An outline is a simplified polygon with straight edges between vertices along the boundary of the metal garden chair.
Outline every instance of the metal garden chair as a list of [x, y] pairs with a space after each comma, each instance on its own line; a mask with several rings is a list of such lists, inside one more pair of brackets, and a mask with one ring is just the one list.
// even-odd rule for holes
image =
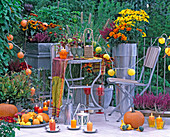
[[[130, 100], [130, 104], [125, 111], [126, 112], [121, 112], [120, 110], [121, 115], [118, 119], [117, 122], [121, 121], [120, 120], [133, 104], [133, 96], [131, 95], [131, 91], [135, 89], [136, 87], [140, 86], [144, 87], [140, 94], [141, 95], [146, 91], [149, 86], [150, 86], [152, 77], [154, 73], [155, 67], [158, 60], [161, 49], [160, 47], [158, 47], [152, 46], [148, 48], [147, 51], [144, 61], [144, 62], [140, 76], [139, 80], [135, 81], [135, 80], [124, 79], [118, 78], [108, 78], [107, 81], [110, 84], [115, 84], [116, 88], [117, 88], [125, 95], [123, 99], [120, 102], [112, 111], [109, 115], [110, 117], [114, 111], [118, 110], [118, 109], [123, 101], [128, 98]], [[145, 84], [144, 83], [140, 83], [145, 70], [145, 66], [146, 67], [151, 69], [150, 77], [149, 78], [149, 82]], [[124, 87], [125, 86], [131, 86], [134, 88], [132, 88], [129, 93]]]

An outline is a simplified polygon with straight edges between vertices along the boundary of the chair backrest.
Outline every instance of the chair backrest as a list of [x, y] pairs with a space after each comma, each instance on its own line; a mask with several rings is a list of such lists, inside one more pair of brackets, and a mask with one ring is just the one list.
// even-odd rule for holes
[[151, 70], [151, 71], [149, 80], [148, 85], [150, 85], [151, 81], [155, 68], [157, 62], [160, 54], [161, 48], [160, 47], [152, 46], [148, 48], [147, 51], [144, 62], [144, 65], [143, 65], [140, 77], [138, 81], [140, 82], [144, 73], [145, 67], [147, 67], [153, 70]]
[[146, 56], [144, 62], [144, 66], [146, 67], [153, 68], [155, 64], [157, 61], [157, 56], [158, 58], [160, 51], [159, 53], [159, 48], [157, 47], [152, 47], [154, 46], [150, 47], [147, 49], [147, 51]]

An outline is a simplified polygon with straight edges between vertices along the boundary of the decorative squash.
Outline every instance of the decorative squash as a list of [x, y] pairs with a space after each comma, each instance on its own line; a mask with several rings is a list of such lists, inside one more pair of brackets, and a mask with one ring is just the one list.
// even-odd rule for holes
[[133, 111], [135, 110], [133, 108], [132, 111], [130, 111], [126, 112], [124, 116], [124, 120], [125, 124], [129, 124], [133, 127], [131, 128], [138, 128], [138, 127], [143, 125], [144, 124], [144, 120], [145, 120], [144, 116], [141, 112], [137, 111]]
[[143, 126], [139, 126], [141, 127], [138, 127], [137, 131], [143, 132], [144, 131], [144, 127]]
[[124, 125], [119, 128], [123, 131], [127, 130], [127, 126], [125, 125]]
[[44, 121], [47, 123], [49, 122], [49, 116], [45, 113], [41, 113], [37, 114], [42, 116]]
[[127, 130], [133, 130], [132, 126], [129, 124], [127, 124]]
[[34, 119], [33, 121], [33, 125], [37, 125], [41, 123], [40, 122], [38, 119]]
[[9, 116], [14, 117], [14, 116], [18, 111], [17, 107], [15, 105], [9, 104], [0, 104], [0, 117], [5, 116], [3, 117]]
[[29, 114], [23, 114], [22, 116], [22, 120], [23, 118], [25, 123], [29, 122], [30, 117], [31, 118]]
[[37, 119], [41, 122], [43, 122], [43, 116], [41, 115], [37, 115], [36, 119]]

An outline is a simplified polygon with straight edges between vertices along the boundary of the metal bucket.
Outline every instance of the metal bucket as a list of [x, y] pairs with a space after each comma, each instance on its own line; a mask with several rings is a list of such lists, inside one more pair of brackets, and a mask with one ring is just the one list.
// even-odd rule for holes
[[[118, 45], [114, 47], [113, 46], [112, 55], [115, 60], [116, 74], [115, 74], [117, 78], [119, 78], [135, 80], [135, 75], [133, 76], [129, 76], [127, 72], [128, 68], [132, 68], [135, 69], [136, 58], [137, 54], [137, 44], [135, 43], [123, 43]], [[123, 101], [123, 102], [120, 106], [120, 111], [123, 112], [125, 111], [130, 104], [130, 102], [128, 98], [127, 99]], [[124, 96], [124, 94], [117, 89], [116, 90], [116, 105], [120, 103], [121, 100]], [[129, 92], [132, 87], [130, 86], [124, 86]], [[132, 91], [132, 95], [134, 95], [134, 91]]]
[[66, 103], [64, 110], [64, 125], [71, 125], [71, 121], [73, 118], [73, 104], [71, 103], [67, 104]]

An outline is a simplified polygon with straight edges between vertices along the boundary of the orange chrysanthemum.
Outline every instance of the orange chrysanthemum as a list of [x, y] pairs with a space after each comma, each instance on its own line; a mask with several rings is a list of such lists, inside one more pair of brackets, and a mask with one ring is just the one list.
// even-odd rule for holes
[[142, 29], [137, 29], [139, 28], [135, 29], [139, 31], [142, 32]]
[[131, 31], [131, 29], [133, 28], [130, 27], [126, 28], [126, 31]]
[[49, 34], [52, 34], [52, 32], [49, 32]]
[[116, 39], [118, 38], [118, 34], [114, 34], [113, 36], [115, 40]]
[[115, 33], [117, 33], [119, 30], [119, 28], [117, 28], [112, 31]]
[[119, 29], [123, 30], [125, 29], [125, 28], [124, 26]]
[[114, 32], [110, 32], [109, 35], [111, 38], [114, 34]]
[[119, 33], [117, 34], [119, 38], [122, 34], [120, 33]]

